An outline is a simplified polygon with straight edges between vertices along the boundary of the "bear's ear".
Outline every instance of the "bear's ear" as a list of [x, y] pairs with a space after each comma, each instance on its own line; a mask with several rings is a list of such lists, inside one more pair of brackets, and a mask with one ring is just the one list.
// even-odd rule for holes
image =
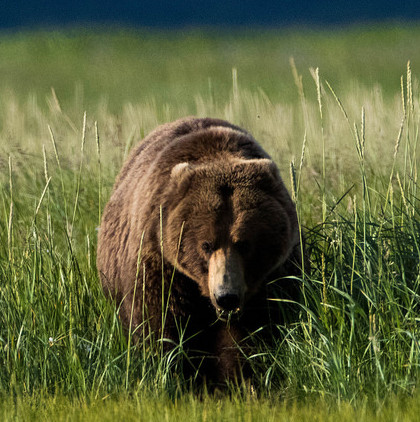
[[279, 180], [280, 178], [279, 172], [276, 164], [271, 159], [265, 158], [257, 159], [240, 159], [240, 163], [246, 166], [250, 166], [248, 168], [255, 172], [256, 168], [260, 170], [261, 174], [268, 174], [272, 176], [275, 180]]
[[172, 180], [176, 180], [178, 181], [193, 174], [194, 172], [194, 168], [190, 163], [186, 162], [181, 162], [174, 166], [171, 171], [171, 178]]
[[273, 160], [264, 158], [265, 159], [260, 159], [250, 160], [253, 161], [264, 170], [272, 175], [275, 179], [279, 179], [279, 173], [277, 165], [275, 164]]
[[187, 162], [181, 162], [174, 166], [171, 171], [171, 179], [179, 188], [183, 187], [185, 191], [188, 188], [190, 183], [191, 179], [195, 172], [194, 166]]

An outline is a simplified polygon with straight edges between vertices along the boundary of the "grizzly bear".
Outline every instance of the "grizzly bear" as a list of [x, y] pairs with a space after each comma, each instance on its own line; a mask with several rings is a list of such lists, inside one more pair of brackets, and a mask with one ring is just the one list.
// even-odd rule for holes
[[[170, 348], [182, 340], [184, 349], [201, 358], [195, 362], [199, 375], [218, 382], [243, 376], [247, 337], [261, 327], [272, 328], [283, 321], [287, 310], [286, 303], [270, 301], [274, 296], [294, 300], [298, 291], [298, 277], [283, 278], [287, 276], [301, 276], [303, 248], [301, 244], [295, 207], [282, 181], [275, 163], [248, 132], [223, 120], [191, 117], [160, 126], [134, 148], [118, 176], [110, 199], [105, 208], [99, 232], [97, 265], [104, 290], [116, 301], [123, 326], [133, 331], [139, 340], [147, 333], [160, 336]], [[194, 368], [194, 358], [188, 360]]]

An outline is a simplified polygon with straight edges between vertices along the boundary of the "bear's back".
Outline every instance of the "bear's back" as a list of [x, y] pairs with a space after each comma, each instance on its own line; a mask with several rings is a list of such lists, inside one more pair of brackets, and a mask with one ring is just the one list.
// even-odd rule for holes
[[[187, 117], [158, 127], [133, 149], [123, 166], [114, 185], [114, 191], [128, 178], [142, 179], [152, 167], [161, 176], [165, 176], [175, 165], [185, 161], [194, 162], [213, 160], [219, 155], [223, 155], [227, 158], [231, 154], [241, 158], [268, 158], [268, 156], [250, 134], [244, 130], [221, 119]], [[158, 176], [154, 173], [153, 177]]]

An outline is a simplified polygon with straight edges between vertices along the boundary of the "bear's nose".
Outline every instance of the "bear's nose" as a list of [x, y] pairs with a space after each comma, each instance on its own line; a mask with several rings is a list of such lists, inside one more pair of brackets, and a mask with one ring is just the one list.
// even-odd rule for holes
[[224, 294], [215, 297], [217, 305], [224, 310], [228, 311], [232, 311], [237, 309], [239, 307], [240, 303], [240, 299], [238, 295], [229, 293], [228, 294]]

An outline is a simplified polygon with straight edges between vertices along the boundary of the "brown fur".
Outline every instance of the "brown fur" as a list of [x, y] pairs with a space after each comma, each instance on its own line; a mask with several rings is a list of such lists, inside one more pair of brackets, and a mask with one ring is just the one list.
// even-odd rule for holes
[[[266, 295], [272, 295], [274, 286], [284, 296], [294, 295], [295, 283], [289, 279], [267, 286], [267, 282], [288, 275], [300, 275], [296, 263], [301, 264], [301, 252], [295, 208], [275, 166], [268, 155], [247, 132], [222, 120], [186, 118], [159, 127], [134, 149], [119, 174], [113, 192], [104, 212], [99, 235], [97, 263], [104, 290], [116, 299], [123, 325], [139, 332], [153, 332], [177, 342], [180, 325], [187, 329], [183, 338], [190, 338], [185, 346], [192, 350], [198, 350], [211, 357], [203, 374], [221, 380], [240, 375], [240, 353], [237, 347], [250, 331], [282, 320], [282, 306], [270, 306]], [[241, 317], [233, 319], [229, 324], [217, 319], [214, 296], [209, 287], [209, 262], [213, 256], [212, 266], [220, 273], [225, 267], [213, 263], [220, 254], [238, 274], [218, 274], [217, 284], [220, 277], [237, 277], [234, 281], [243, 294]], [[165, 306], [168, 310], [163, 328], [162, 319], [162, 285]]]

